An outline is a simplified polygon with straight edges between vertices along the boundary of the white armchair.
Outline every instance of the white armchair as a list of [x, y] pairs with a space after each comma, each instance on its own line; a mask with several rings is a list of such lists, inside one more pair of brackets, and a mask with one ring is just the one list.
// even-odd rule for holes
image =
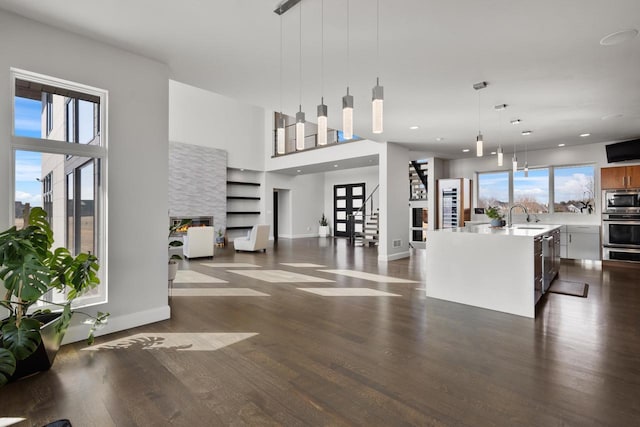
[[248, 237], [241, 237], [234, 239], [233, 243], [235, 251], [255, 251], [262, 250], [266, 252], [266, 250], [268, 243], [270, 225], [262, 225], [254, 225], [251, 230]]
[[208, 226], [201, 227], [195, 226], [197, 227], [189, 227], [183, 238], [183, 254], [185, 258], [212, 257], [214, 254], [214, 227]]

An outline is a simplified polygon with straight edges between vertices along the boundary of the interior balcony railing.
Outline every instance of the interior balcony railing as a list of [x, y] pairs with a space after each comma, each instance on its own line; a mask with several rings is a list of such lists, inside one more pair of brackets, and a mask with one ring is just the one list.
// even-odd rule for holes
[[279, 113], [274, 113], [274, 120], [273, 143], [273, 157], [278, 157], [310, 150], [319, 149], [334, 146], [339, 144], [363, 140], [358, 136], [354, 135], [352, 139], [344, 139], [342, 131], [334, 129], [328, 129], [327, 134], [327, 145], [318, 145], [318, 129], [316, 124], [309, 122], [305, 122], [305, 129], [304, 148], [300, 149], [296, 149], [296, 133], [295, 118], [284, 115], [286, 124], [285, 127], [285, 149], [284, 153], [278, 153], [277, 134], [275, 126]]

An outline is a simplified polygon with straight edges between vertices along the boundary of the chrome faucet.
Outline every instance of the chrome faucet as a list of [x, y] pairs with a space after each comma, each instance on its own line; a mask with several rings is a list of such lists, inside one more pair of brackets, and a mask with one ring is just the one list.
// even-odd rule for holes
[[516, 207], [521, 207], [524, 212], [527, 216], [527, 222], [531, 221], [530, 220], [529, 214], [525, 206], [524, 206], [520, 204], [515, 204], [509, 208], [508, 216], [507, 227], [510, 228], [513, 226], [512, 219], [512, 210]]

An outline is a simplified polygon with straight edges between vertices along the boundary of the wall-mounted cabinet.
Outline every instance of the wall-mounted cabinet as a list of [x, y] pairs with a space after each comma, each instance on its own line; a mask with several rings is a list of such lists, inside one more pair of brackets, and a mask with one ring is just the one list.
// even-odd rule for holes
[[626, 166], [601, 168], [601, 189], [617, 189], [640, 188], [640, 165], [635, 166]]

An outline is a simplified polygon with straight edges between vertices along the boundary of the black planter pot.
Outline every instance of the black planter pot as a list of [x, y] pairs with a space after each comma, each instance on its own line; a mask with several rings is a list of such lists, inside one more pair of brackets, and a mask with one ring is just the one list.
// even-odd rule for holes
[[61, 313], [50, 313], [46, 314], [41, 314], [33, 317], [43, 323], [43, 325], [40, 330], [42, 340], [36, 351], [24, 360], [17, 361], [15, 373], [10, 377], [9, 381], [13, 381], [50, 369], [53, 363], [60, 346], [66, 330], [57, 332], [57, 327], [60, 321]]

